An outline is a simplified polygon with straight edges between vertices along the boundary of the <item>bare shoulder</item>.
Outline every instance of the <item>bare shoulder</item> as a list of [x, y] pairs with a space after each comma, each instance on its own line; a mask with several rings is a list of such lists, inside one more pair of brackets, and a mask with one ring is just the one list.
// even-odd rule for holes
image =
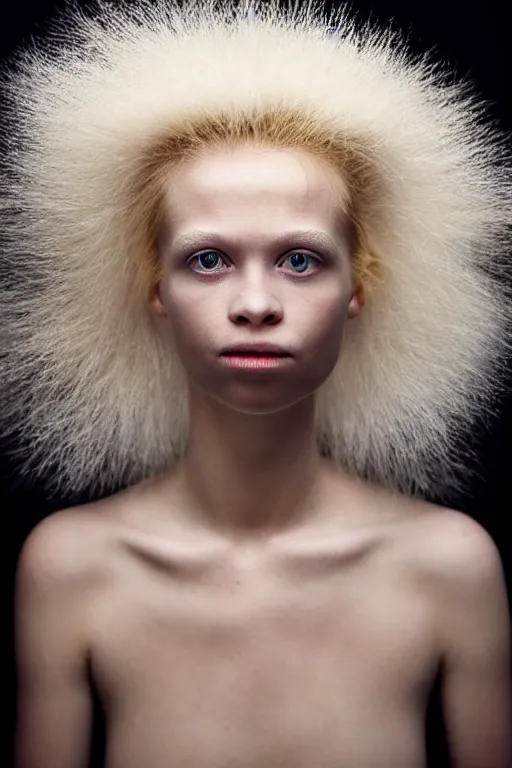
[[[432, 609], [441, 652], [445, 654], [446, 648], [460, 645], [460, 635], [475, 636], [477, 629], [472, 623], [505, 627], [508, 615], [506, 582], [500, 552], [493, 538], [483, 526], [463, 512], [420, 501], [406, 501], [411, 511], [410, 520], [399, 527], [401, 561], [405, 560], [409, 566], [408, 571]], [[496, 628], [493, 633], [497, 637], [500, 633]], [[507, 634], [503, 628], [502, 637]]]
[[439, 581], [439, 587], [448, 580], [454, 583], [462, 583], [470, 586], [484, 579], [494, 578], [503, 572], [499, 550], [492, 537], [485, 528], [467, 514], [456, 510], [421, 501], [412, 501], [411, 506], [413, 513], [408, 530], [408, 536], [419, 566], [423, 569], [424, 575]]
[[130, 511], [135, 509], [142, 513], [149, 506], [146, 497], [151, 497], [151, 483], [144, 482], [100, 500], [64, 509], [48, 516], [35, 527], [24, 542], [18, 562], [18, 579], [36, 579], [40, 584], [61, 583], [72, 585], [77, 580], [82, 581], [88, 577], [94, 578], [107, 570], [114, 550], [120, 539], [120, 533], [130, 521]]
[[64, 584], [70, 587], [77, 581], [96, 573], [102, 562], [112, 534], [112, 519], [108, 509], [113, 505], [108, 499], [62, 510], [48, 516], [35, 527], [24, 542], [18, 562], [18, 582], [37, 582], [41, 589], [47, 586], [58, 584]]
[[401, 564], [406, 561], [424, 588], [432, 587], [440, 595], [448, 586], [452, 591], [459, 589], [469, 593], [478, 585], [492, 585], [499, 590], [504, 579], [503, 567], [499, 550], [493, 538], [485, 528], [466, 513], [419, 499], [409, 498], [378, 489], [368, 497], [369, 503], [376, 511], [374, 518], [381, 520], [388, 534], [387, 540], [393, 544], [393, 552], [398, 553]]

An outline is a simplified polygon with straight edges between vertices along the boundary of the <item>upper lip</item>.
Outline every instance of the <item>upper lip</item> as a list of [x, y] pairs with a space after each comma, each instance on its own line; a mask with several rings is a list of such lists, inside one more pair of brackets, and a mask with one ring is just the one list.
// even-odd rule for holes
[[279, 345], [268, 343], [241, 343], [229, 346], [222, 350], [221, 354], [246, 354], [253, 355], [260, 354], [285, 355], [290, 356], [290, 352]]

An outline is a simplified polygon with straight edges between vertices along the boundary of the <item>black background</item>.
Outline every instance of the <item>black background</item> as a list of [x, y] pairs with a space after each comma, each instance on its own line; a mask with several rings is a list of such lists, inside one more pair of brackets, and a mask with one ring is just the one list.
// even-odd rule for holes
[[[471, 80], [482, 99], [487, 103], [489, 115], [508, 131], [512, 130], [511, 66], [509, 49], [511, 28], [509, 0], [481, 2], [449, 0], [420, 0], [413, 2], [394, 0], [353, 0], [351, 7], [360, 18], [392, 23], [406, 34], [411, 48], [419, 53], [434, 49], [437, 57], [459, 76]], [[510, 543], [505, 532], [511, 507], [509, 470], [511, 449], [512, 396], [499, 403], [499, 417], [489, 420], [487, 433], [479, 436], [481, 466], [469, 492], [449, 499], [449, 505], [470, 515], [488, 530], [501, 551], [510, 598], [512, 573]], [[5, 739], [0, 756], [0, 765], [10, 766], [15, 707], [15, 684], [12, 621], [14, 577], [17, 558], [24, 539], [37, 522], [51, 512], [88, 499], [64, 498], [50, 502], [39, 487], [20, 483], [14, 466], [3, 451], [0, 455], [0, 483], [4, 528], [7, 532], [7, 633], [8, 647], [6, 657], [8, 719]], [[7, 62], [12, 52], [32, 37], [44, 34], [48, 19], [65, 4], [48, 0], [3, 1], [0, 34], [0, 61]], [[432, 695], [427, 718], [427, 747], [429, 768], [443, 768], [448, 765], [439, 697], [439, 689], [437, 685]], [[103, 726], [101, 712], [98, 706], [97, 711], [93, 764], [95, 768], [102, 766]], [[435, 495], [428, 498], [436, 503]]]

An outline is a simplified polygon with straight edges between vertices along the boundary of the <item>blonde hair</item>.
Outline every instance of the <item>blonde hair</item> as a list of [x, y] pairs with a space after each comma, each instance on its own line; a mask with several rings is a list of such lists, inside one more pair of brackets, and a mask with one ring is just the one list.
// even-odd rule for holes
[[52, 46], [25, 51], [4, 84], [9, 145], [2, 161], [0, 221], [4, 278], [1, 286], [3, 435], [17, 438], [12, 451], [20, 461], [20, 472], [42, 478], [49, 493], [105, 492], [166, 470], [183, 455], [187, 443], [188, 403], [186, 375], [175, 352], [158, 337], [146, 305], [147, 288], [158, 275], [155, 245], [163, 181], [172, 166], [212, 147], [247, 142], [302, 149], [327, 161], [341, 173], [349, 189], [349, 214], [354, 226], [354, 278], [363, 284], [367, 299], [364, 311], [347, 325], [339, 362], [316, 395], [318, 448], [350, 472], [406, 493], [446, 493], [464, 486], [466, 457], [462, 441], [492, 408], [493, 399], [502, 389], [510, 340], [510, 225], [512, 206], [510, 159], [498, 129], [482, 120], [481, 108], [464, 84], [448, 84], [443, 72], [425, 58], [414, 62], [398, 34], [357, 26], [341, 8], [326, 20], [311, 2], [281, 10], [277, 0], [253, 4], [249, 16], [243, 3], [199, 0], [185, 4], [142, 0], [135, 6], [99, 2], [95, 17], [71, 11]]

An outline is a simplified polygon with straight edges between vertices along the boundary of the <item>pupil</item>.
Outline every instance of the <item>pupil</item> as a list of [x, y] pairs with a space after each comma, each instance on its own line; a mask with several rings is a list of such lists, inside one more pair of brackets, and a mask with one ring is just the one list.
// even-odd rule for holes
[[199, 259], [203, 266], [207, 268], [215, 266], [218, 257], [216, 253], [210, 252], [199, 255]]
[[[294, 253], [291, 258], [292, 264], [295, 267], [299, 267], [303, 266], [305, 269], [307, 266], [307, 258], [306, 254], [298, 253]], [[297, 263], [297, 258], [299, 261], [299, 263]]]

